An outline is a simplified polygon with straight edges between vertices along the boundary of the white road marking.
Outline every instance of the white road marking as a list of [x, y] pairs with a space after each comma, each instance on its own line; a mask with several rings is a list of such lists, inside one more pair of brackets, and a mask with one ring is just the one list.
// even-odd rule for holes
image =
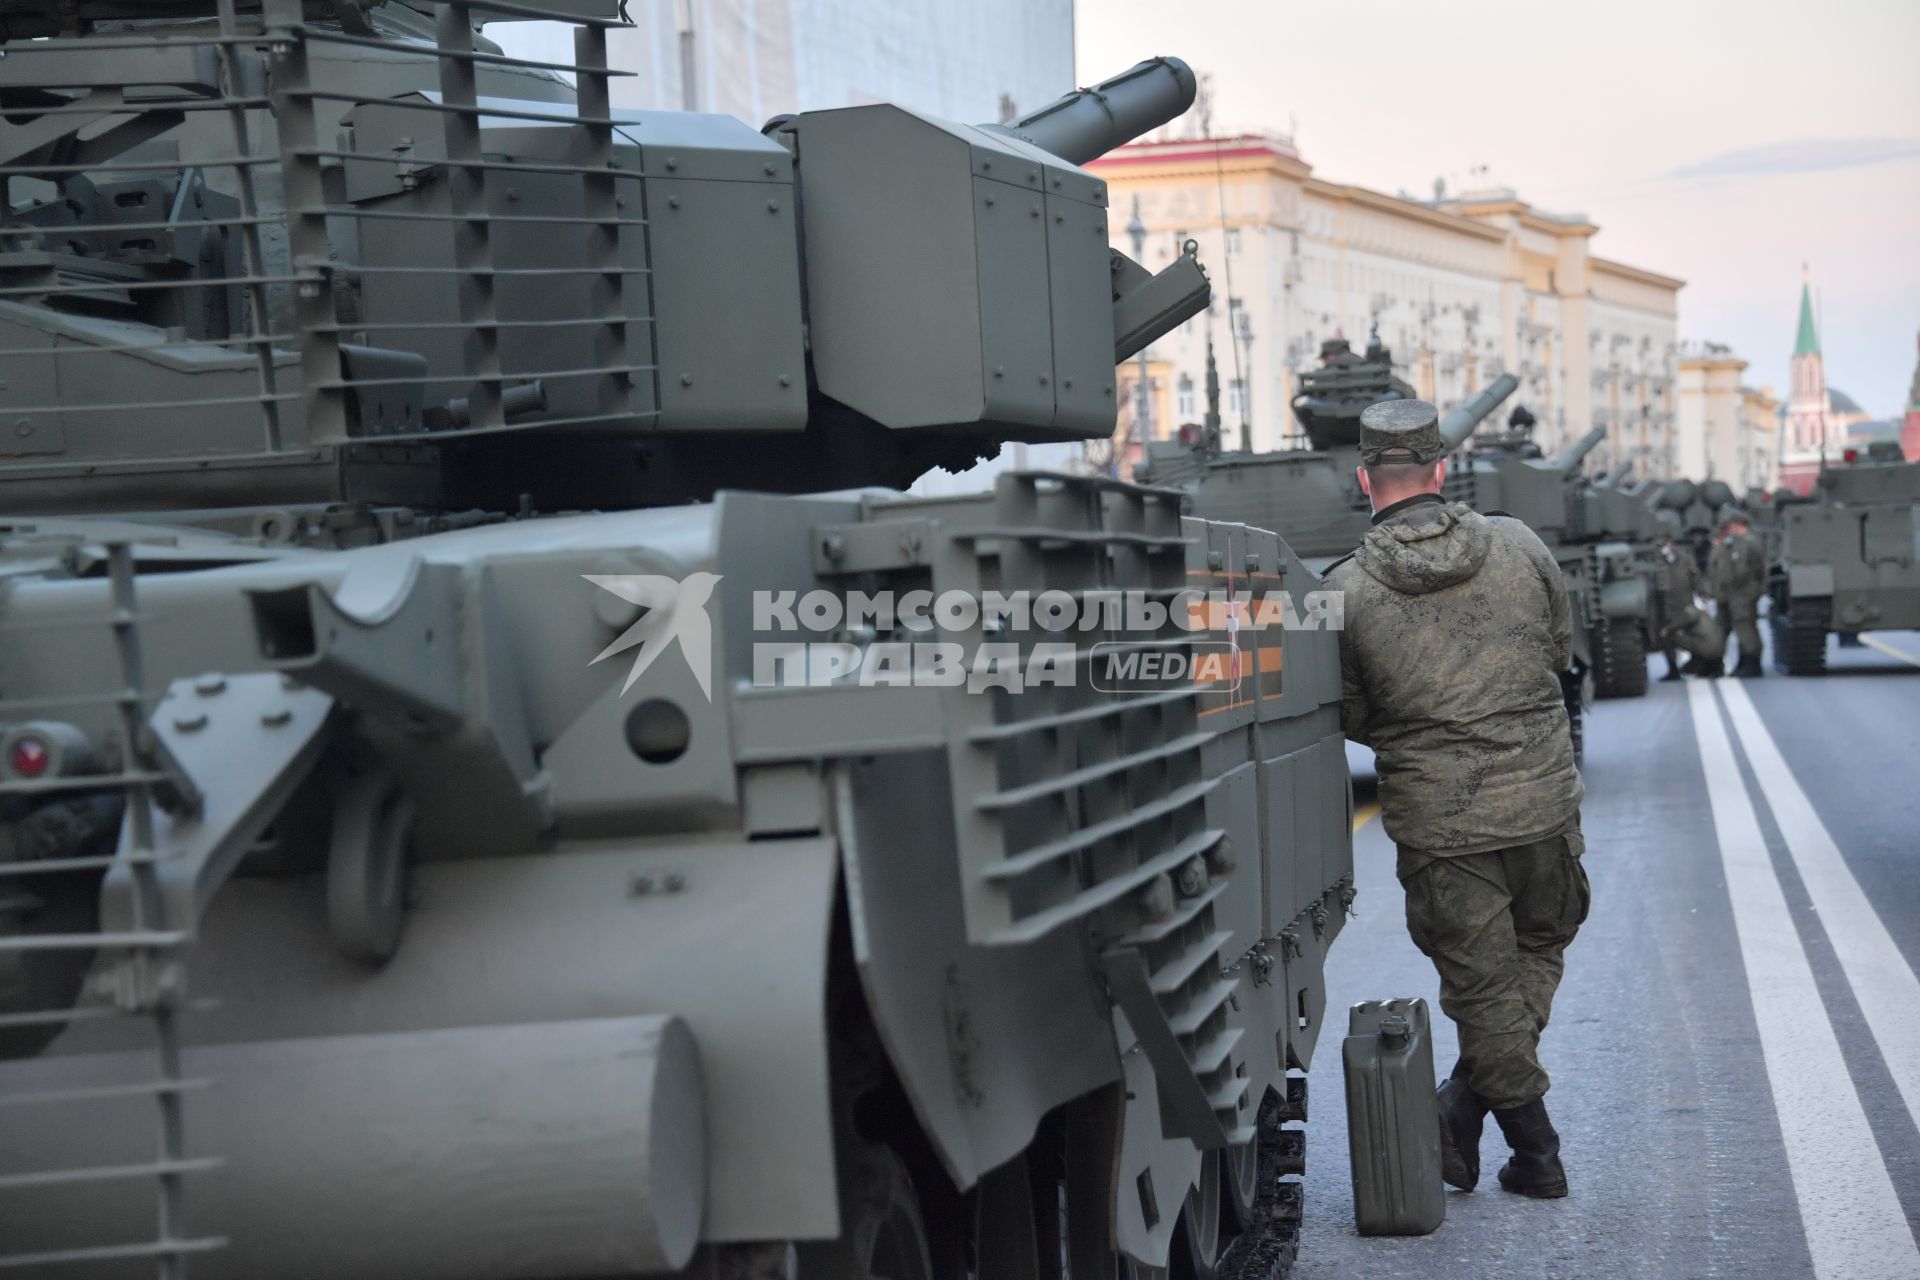
[[1740, 742], [1849, 983], [1913, 1119], [1920, 1127], [1920, 980], [1900, 952], [1777, 748], [1745, 689], [1735, 683], [1722, 690]]
[[1920, 659], [1905, 651], [1875, 636], [1869, 635], [1862, 635], [1858, 638], [1865, 644], [1881, 652], [1916, 666], [1920, 666]]
[[1708, 684], [1694, 681], [1687, 689], [1711, 810], [1763, 1056], [1815, 1275], [1822, 1280], [1911, 1280], [1920, 1274], [1920, 1255], [1828, 1017]]

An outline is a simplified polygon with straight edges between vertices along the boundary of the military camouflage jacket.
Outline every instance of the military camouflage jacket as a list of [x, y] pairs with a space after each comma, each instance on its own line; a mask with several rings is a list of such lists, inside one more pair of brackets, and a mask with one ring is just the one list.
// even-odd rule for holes
[[1700, 575], [1692, 552], [1685, 548], [1676, 547], [1672, 561], [1660, 558], [1661, 586], [1668, 617], [1676, 616], [1693, 605], [1693, 601], [1700, 588]]
[[1383, 827], [1399, 845], [1429, 853], [1462, 855], [1551, 837], [1576, 815], [1584, 790], [1574, 764], [1560, 673], [1570, 664], [1572, 622], [1562, 572], [1539, 538], [1517, 519], [1481, 516], [1465, 506], [1432, 500], [1390, 509], [1353, 555], [1329, 568], [1328, 583], [1344, 593], [1342, 723], [1347, 736], [1374, 749], [1378, 761]]
[[1710, 554], [1707, 573], [1709, 589], [1715, 599], [1730, 601], [1757, 601], [1765, 587], [1767, 572], [1758, 543], [1749, 536], [1735, 535], [1715, 544]]

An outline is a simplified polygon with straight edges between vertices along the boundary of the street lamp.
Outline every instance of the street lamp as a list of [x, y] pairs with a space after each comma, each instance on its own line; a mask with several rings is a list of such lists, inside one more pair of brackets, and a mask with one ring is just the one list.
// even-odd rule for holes
[[[1150, 438], [1149, 358], [1147, 348], [1143, 346], [1138, 354], [1139, 366], [1136, 390], [1137, 400], [1134, 418], [1134, 433], [1141, 457], [1145, 456]], [[1135, 192], [1132, 203], [1131, 217], [1126, 229], [1130, 237], [1135, 261], [1144, 266], [1144, 253], [1147, 228], [1142, 219], [1139, 194]]]

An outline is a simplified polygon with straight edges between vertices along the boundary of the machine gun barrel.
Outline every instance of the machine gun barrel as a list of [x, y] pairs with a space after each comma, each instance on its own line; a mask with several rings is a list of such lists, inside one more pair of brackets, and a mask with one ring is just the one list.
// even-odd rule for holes
[[1605, 439], [1607, 432], [1605, 426], [1596, 426], [1577, 441], [1549, 460], [1548, 465], [1550, 469], [1570, 472], [1599, 444]]
[[1502, 374], [1470, 400], [1446, 414], [1437, 425], [1448, 452], [1458, 448], [1485, 418], [1517, 389], [1518, 381], [1513, 374]]
[[1197, 85], [1195, 74], [1183, 61], [1167, 56], [1144, 61], [1124, 72], [1089, 88], [1079, 89], [1042, 108], [1005, 125], [986, 125], [988, 130], [1021, 139], [1075, 165], [1085, 163], [1179, 117], [1194, 103]]

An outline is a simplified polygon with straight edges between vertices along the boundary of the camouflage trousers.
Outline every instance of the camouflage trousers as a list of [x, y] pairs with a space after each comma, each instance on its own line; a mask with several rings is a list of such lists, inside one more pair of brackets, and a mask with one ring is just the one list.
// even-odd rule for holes
[[1405, 889], [1408, 929], [1415, 944], [1433, 961], [1440, 977], [1440, 1007], [1457, 1024], [1461, 1055], [1472, 1090], [1496, 1109], [1517, 1106], [1545, 1095], [1550, 1081], [1538, 1058], [1538, 1047], [1564, 967], [1563, 952], [1588, 914], [1591, 888], [1580, 858], [1585, 846], [1576, 816], [1562, 835], [1496, 851], [1438, 856], [1401, 846], [1396, 871]]
[[1744, 661], [1751, 657], [1757, 661], [1762, 651], [1762, 644], [1757, 624], [1758, 600], [1737, 599], [1733, 600], [1720, 599], [1716, 603], [1716, 609], [1723, 628], [1737, 640], [1740, 660]]
[[1670, 658], [1675, 648], [1710, 662], [1720, 662], [1725, 656], [1726, 636], [1718, 619], [1698, 609], [1689, 607], [1682, 616], [1683, 620], [1669, 627], [1662, 635]]

